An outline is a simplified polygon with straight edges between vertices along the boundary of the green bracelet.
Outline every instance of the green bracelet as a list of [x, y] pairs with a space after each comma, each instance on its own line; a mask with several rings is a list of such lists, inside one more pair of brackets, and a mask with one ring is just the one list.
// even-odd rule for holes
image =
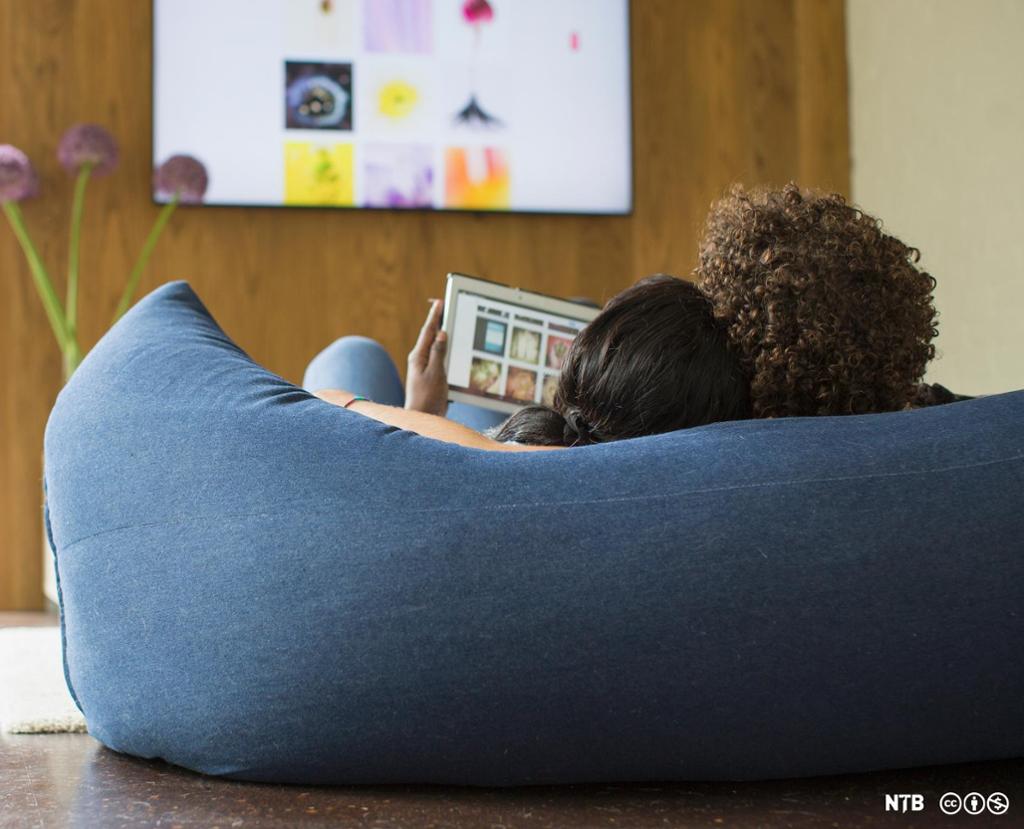
[[358, 401], [370, 401], [367, 397], [357, 394], [352, 397], [349, 401], [344, 404], [343, 408], [348, 408], [352, 404]]

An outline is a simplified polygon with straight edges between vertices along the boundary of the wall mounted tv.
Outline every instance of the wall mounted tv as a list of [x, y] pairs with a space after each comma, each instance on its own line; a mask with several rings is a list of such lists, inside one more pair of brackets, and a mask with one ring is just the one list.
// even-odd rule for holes
[[154, 162], [176, 154], [195, 155], [211, 175], [206, 204], [622, 214], [633, 208], [628, 0], [154, 0]]

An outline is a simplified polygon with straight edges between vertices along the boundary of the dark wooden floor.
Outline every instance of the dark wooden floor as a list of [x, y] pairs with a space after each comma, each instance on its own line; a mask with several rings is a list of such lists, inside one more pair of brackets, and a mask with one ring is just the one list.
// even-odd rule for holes
[[[293, 787], [230, 782], [198, 775], [158, 762], [138, 760], [109, 751], [87, 735], [0, 735], [0, 829], [28, 827], [210, 827], [327, 826], [507, 828], [530, 827], [859, 827], [864, 826], [931, 827], [943, 826], [1024, 827], [1024, 760], [882, 772], [862, 775], [766, 782], [608, 785], [490, 789], [439, 787]], [[1011, 806], [1006, 814], [946, 817], [938, 810], [938, 797], [949, 790], [960, 794], [1004, 792]], [[886, 813], [884, 795], [913, 792], [924, 795], [924, 812], [902, 814]], [[0, 626], [33, 621], [0, 613]]]

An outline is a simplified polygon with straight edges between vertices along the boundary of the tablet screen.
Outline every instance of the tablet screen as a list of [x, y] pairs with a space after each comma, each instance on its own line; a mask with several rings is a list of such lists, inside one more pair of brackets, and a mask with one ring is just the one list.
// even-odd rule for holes
[[482, 398], [501, 400], [522, 405], [538, 403], [551, 406], [562, 364], [575, 337], [588, 324], [585, 320], [559, 315], [465, 291], [456, 293], [455, 329], [450, 336], [448, 378], [450, 388]]

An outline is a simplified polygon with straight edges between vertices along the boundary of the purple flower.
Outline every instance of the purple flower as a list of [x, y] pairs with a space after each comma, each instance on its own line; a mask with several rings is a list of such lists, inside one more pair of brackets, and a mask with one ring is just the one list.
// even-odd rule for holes
[[11, 145], [0, 145], [0, 203], [16, 202], [36, 195], [38, 188], [38, 180], [33, 167], [27, 156], [19, 149]]
[[72, 173], [77, 173], [85, 164], [92, 164], [94, 175], [104, 175], [109, 173], [116, 167], [119, 153], [117, 142], [107, 130], [97, 124], [78, 124], [67, 130], [61, 138], [57, 152], [58, 160], [65, 169]]
[[154, 174], [154, 187], [157, 196], [169, 200], [177, 196], [180, 203], [202, 203], [209, 181], [205, 166], [196, 158], [186, 155], [174, 155], [157, 167]]

